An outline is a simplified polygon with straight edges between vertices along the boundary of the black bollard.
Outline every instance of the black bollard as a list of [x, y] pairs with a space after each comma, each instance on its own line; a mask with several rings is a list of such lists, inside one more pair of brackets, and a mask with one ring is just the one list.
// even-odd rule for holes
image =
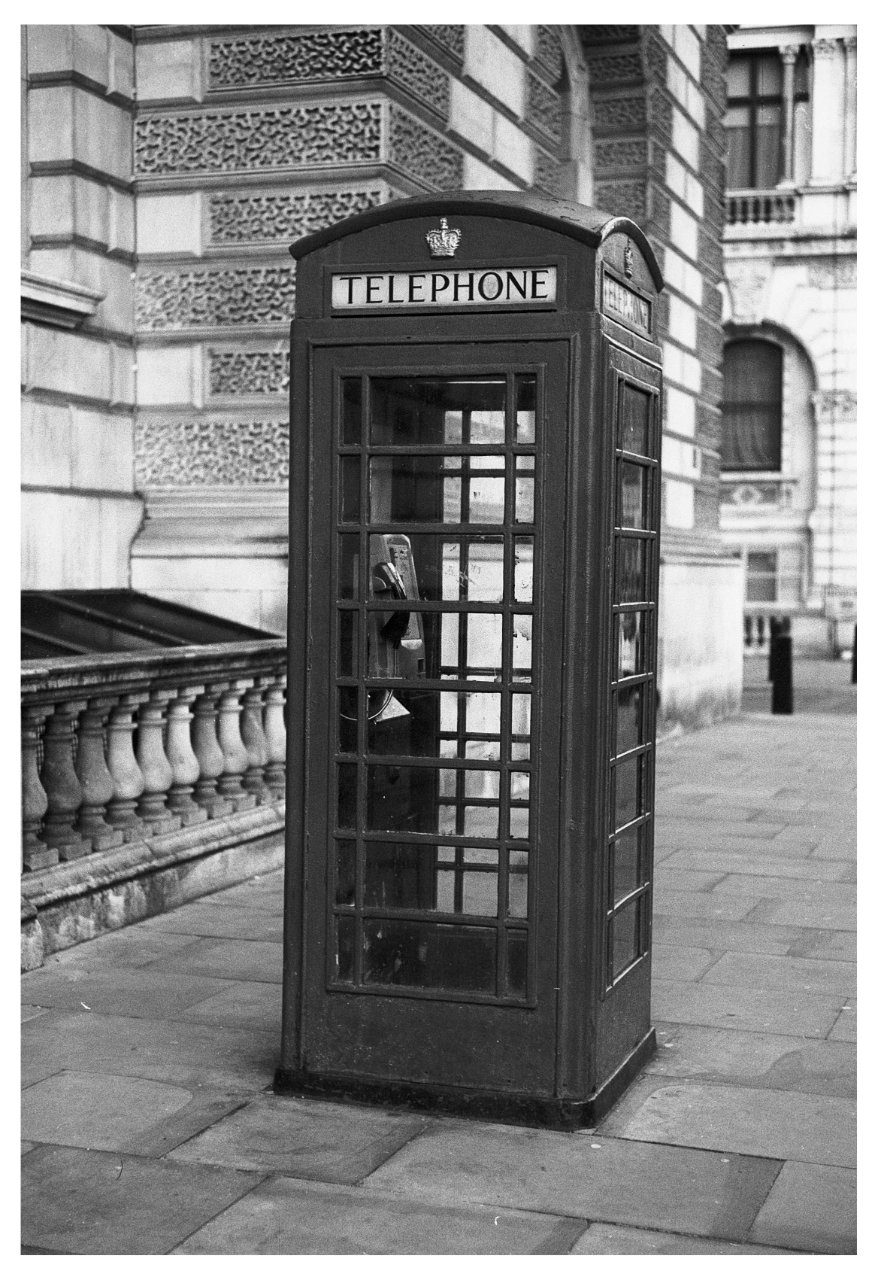
[[793, 714], [792, 645], [792, 637], [788, 634], [780, 634], [775, 637], [773, 648], [774, 656], [773, 661], [772, 714]]
[[769, 640], [768, 667], [767, 678], [769, 682], [773, 682], [775, 678], [775, 642], [777, 638], [782, 632], [781, 620], [773, 616], [769, 618]]
[[852, 653], [851, 683], [856, 684], [857, 682], [857, 625], [855, 624], [854, 629]]

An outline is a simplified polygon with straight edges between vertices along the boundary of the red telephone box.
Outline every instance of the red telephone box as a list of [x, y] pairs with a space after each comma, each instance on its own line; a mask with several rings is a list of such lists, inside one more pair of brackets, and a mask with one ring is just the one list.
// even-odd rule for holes
[[650, 245], [634, 222], [527, 193], [462, 192], [387, 204], [297, 242], [297, 312], [292, 331], [288, 827], [283, 1046], [275, 1087], [392, 1100], [552, 1125], [585, 1125], [609, 1106], [651, 1052], [650, 990], [661, 367], [654, 326], [661, 279]]

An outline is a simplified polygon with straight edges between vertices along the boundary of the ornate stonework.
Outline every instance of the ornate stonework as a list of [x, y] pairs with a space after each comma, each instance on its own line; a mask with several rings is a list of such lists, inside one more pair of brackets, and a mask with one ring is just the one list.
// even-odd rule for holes
[[731, 297], [734, 322], [751, 324], [760, 323], [764, 315], [764, 294], [770, 271], [770, 267], [745, 261], [739, 262], [732, 260], [725, 263], [725, 272]]
[[288, 323], [293, 315], [295, 291], [293, 267], [280, 266], [236, 267], [153, 273], [139, 276], [136, 287], [136, 326], [141, 331], [151, 331], [232, 325], [275, 324]]
[[646, 139], [620, 139], [612, 141], [601, 141], [595, 145], [595, 164], [598, 169], [638, 168], [646, 165], [649, 158]]
[[135, 429], [135, 485], [139, 490], [208, 485], [262, 485], [284, 487], [289, 483], [289, 426], [287, 422], [212, 419], [198, 422], [139, 422]]
[[213, 244], [232, 244], [281, 241], [285, 243], [382, 203], [384, 193], [381, 188], [362, 187], [342, 190], [309, 190], [294, 193], [282, 192], [236, 194], [231, 192], [210, 193], [208, 199], [209, 223], [209, 242]]
[[284, 350], [253, 350], [235, 351], [210, 349], [208, 353], [208, 387], [211, 396], [245, 396], [279, 394], [285, 392], [289, 386], [289, 352]]
[[849, 259], [832, 262], [822, 262], [810, 263], [808, 267], [808, 285], [823, 289], [840, 288], [856, 288], [856, 261]]
[[595, 201], [598, 207], [619, 216], [631, 217], [642, 226], [647, 218], [647, 185], [645, 180], [616, 180], [595, 183]]
[[378, 101], [350, 102], [167, 115], [147, 115], [135, 121], [135, 176], [140, 177], [179, 173], [253, 171], [379, 160], [381, 141], [381, 105]]
[[463, 158], [461, 153], [438, 134], [395, 105], [391, 103], [389, 118], [389, 160], [435, 189], [455, 190], [463, 185]]
[[625, 95], [621, 97], [597, 99], [593, 102], [594, 123], [597, 128], [641, 129], [645, 124], [646, 116], [645, 102], [642, 96]]
[[561, 166], [558, 161], [538, 147], [535, 150], [534, 178], [533, 185], [551, 195], [562, 196], [562, 183]]
[[589, 78], [593, 85], [633, 81], [642, 79], [643, 73], [639, 53], [630, 53], [605, 56], [596, 56], [589, 59]]
[[556, 142], [560, 139], [561, 129], [561, 111], [559, 96], [538, 77], [528, 71], [527, 76], [527, 120], [538, 127], [551, 139]]
[[536, 56], [549, 71], [552, 82], [556, 83], [560, 80], [563, 70], [563, 50], [558, 27], [548, 25], [538, 25], [537, 30], [537, 47]]
[[448, 115], [450, 90], [448, 74], [424, 53], [395, 31], [390, 30], [387, 37], [387, 68], [390, 76], [412, 94], [420, 99], [445, 119]]
[[462, 59], [464, 55], [465, 41], [465, 29], [463, 25], [423, 25], [421, 29], [458, 59]]
[[857, 420], [857, 393], [845, 390], [815, 392], [812, 398], [816, 416], [819, 421], [841, 421], [852, 422]]
[[338, 77], [380, 75], [383, 69], [383, 29], [377, 28], [333, 29], [302, 33], [283, 33], [215, 38], [209, 42], [208, 65], [208, 89], [213, 91], [283, 83], [299, 83]]

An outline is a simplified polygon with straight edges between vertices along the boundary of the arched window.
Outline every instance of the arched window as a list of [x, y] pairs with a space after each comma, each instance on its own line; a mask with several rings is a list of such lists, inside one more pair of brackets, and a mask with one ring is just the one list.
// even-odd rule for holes
[[726, 471], [779, 471], [781, 467], [782, 369], [783, 355], [781, 348], [773, 343], [749, 339], [733, 341], [726, 345], [724, 355], [724, 399], [722, 405], [722, 468]]

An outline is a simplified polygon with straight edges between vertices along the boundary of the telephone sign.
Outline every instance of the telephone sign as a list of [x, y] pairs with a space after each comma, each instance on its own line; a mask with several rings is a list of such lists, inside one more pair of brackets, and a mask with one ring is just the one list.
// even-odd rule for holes
[[661, 368], [652, 325], [661, 278], [650, 246], [634, 222], [527, 193], [467, 192], [421, 197], [382, 206], [297, 242], [297, 313], [292, 333], [287, 893], [282, 1055], [275, 1087], [383, 1100], [558, 1126], [588, 1125], [612, 1103], [654, 1047], [650, 995]]

